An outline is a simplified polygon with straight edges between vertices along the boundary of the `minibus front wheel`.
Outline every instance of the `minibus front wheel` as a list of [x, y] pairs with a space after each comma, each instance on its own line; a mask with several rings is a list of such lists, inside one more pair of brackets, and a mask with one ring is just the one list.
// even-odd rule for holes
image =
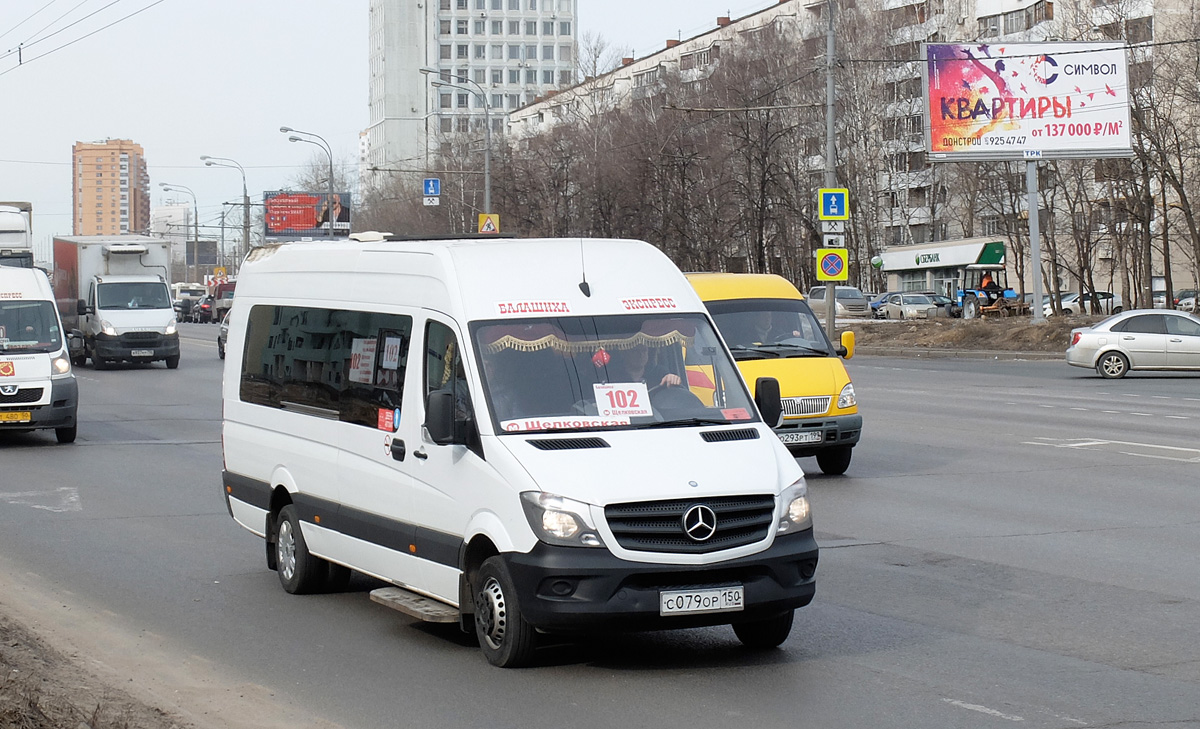
[[475, 578], [474, 593], [476, 634], [482, 651], [489, 662], [499, 667], [520, 667], [528, 663], [536, 647], [536, 631], [522, 616], [516, 596], [516, 588], [501, 557], [493, 556], [484, 561]]
[[735, 623], [732, 626], [737, 637], [746, 647], [754, 649], [768, 649], [777, 647], [785, 641], [790, 633], [794, 618], [794, 609], [774, 617], [761, 620]]
[[277, 570], [281, 585], [289, 594], [308, 594], [318, 591], [324, 582], [328, 569], [326, 562], [310, 555], [303, 536], [295, 507], [288, 503], [279, 513], [275, 543]]

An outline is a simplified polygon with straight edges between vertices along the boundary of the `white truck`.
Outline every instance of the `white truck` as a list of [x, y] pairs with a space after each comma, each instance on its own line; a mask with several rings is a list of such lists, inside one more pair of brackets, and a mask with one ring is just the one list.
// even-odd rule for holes
[[54, 242], [54, 286], [60, 312], [67, 327], [80, 330], [84, 344], [83, 351], [75, 355], [77, 365], [90, 357], [96, 369], [105, 369], [110, 363], [164, 361], [169, 369], [178, 368], [180, 349], [176, 318], [168, 282], [170, 259], [169, 242], [144, 235], [103, 236], [55, 237]]
[[27, 268], [34, 268], [31, 226], [32, 205], [27, 202], [0, 202], [0, 265]]

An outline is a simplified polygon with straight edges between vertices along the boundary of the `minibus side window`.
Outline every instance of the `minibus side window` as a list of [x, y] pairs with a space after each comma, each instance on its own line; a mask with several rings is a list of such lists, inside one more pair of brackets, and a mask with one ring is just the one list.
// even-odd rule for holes
[[425, 396], [437, 391], [451, 390], [454, 394], [456, 420], [473, 420], [473, 408], [467, 382], [460, 348], [453, 330], [439, 322], [429, 320], [426, 329]]
[[412, 327], [412, 317], [374, 312], [337, 312], [342, 324], [343, 340], [351, 353], [340, 397], [340, 420], [372, 428], [379, 427], [380, 411], [400, 409]]

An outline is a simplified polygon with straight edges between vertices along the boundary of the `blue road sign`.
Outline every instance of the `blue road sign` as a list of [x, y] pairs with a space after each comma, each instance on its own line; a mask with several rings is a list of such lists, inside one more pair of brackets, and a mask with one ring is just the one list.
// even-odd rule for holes
[[424, 196], [440, 196], [440, 179], [436, 178], [425, 178], [423, 182], [424, 188]]
[[844, 188], [827, 188], [819, 190], [819, 200], [820, 204], [819, 219], [824, 220], [845, 220], [849, 218], [848, 201], [848, 190]]

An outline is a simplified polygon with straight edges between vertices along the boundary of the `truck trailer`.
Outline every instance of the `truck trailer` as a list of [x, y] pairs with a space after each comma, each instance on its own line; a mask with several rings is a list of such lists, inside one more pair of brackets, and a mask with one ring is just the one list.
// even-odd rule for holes
[[27, 268], [34, 268], [31, 219], [32, 205], [28, 202], [0, 202], [0, 265]]
[[54, 287], [59, 310], [66, 327], [81, 331], [84, 343], [83, 351], [76, 355], [76, 365], [90, 357], [95, 368], [102, 369], [113, 363], [165, 361], [167, 368], [176, 369], [181, 359], [176, 317], [169, 287], [170, 243], [161, 239], [134, 235], [60, 237], [54, 238]]

